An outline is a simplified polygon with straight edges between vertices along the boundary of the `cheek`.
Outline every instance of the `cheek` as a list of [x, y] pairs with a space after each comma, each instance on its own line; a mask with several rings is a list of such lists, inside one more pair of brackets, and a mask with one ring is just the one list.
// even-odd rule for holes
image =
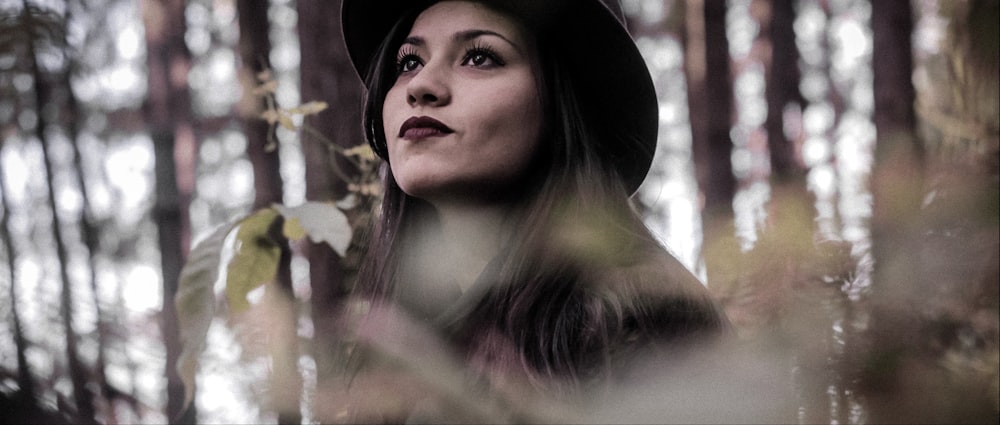
[[502, 115], [503, 119], [497, 121], [494, 131], [509, 138], [508, 143], [517, 147], [515, 151], [524, 153], [518, 157], [524, 157], [520, 162], [526, 162], [537, 150], [540, 140], [543, 117], [540, 103], [536, 96], [534, 91], [519, 93], [512, 91], [515, 95], [505, 103]]
[[405, 96], [398, 86], [394, 86], [387, 94], [383, 102], [382, 112], [383, 136], [386, 142], [390, 157], [390, 162], [397, 132], [403, 120], [402, 115], [404, 111], [398, 106], [404, 99], [400, 96]]
[[525, 131], [529, 122], [540, 121], [538, 114], [541, 110], [541, 105], [534, 75], [528, 69], [517, 69], [501, 76], [479, 79], [463, 79], [453, 87], [455, 115], [467, 120], [467, 125], [480, 128], [485, 131], [490, 129], [510, 131], [515, 128], [519, 133]]

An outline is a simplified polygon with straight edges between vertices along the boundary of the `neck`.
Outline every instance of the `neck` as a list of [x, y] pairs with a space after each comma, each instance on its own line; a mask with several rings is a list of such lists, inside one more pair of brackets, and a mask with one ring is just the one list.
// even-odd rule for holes
[[502, 205], [445, 204], [439, 203], [434, 205], [439, 217], [441, 230], [440, 239], [441, 243], [435, 253], [441, 271], [452, 277], [464, 292], [474, 283], [485, 267], [499, 252], [509, 235], [508, 221], [509, 207]]

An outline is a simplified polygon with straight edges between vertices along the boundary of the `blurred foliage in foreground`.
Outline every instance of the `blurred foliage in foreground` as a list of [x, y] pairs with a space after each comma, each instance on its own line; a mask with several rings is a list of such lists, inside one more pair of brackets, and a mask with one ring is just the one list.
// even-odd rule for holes
[[[306, 240], [320, 241], [345, 255], [346, 276], [357, 261], [377, 188], [371, 181], [345, 181], [352, 198], [287, 206], [271, 204], [224, 225], [191, 253], [180, 301], [187, 354], [179, 362], [190, 393], [193, 382], [220, 393], [202, 392], [203, 421], [217, 420], [219, 404], [261, 421], [345, 422], [345, 402], [387, 412], [426, 397], [423, 413], [464, 421], [869, 423], [874, 422], [996, 422], [1000, 409], [998, 382], [998, 250], [998, 119], [998, 1], [992, 0], [912, 1], [935, 9], [925, 19], [947, 25], [939, 48], [915, 72], [916, 102], [897, 102], [918, 112], [918, 138], [904, 141], [920, 148], [914, 160], [877, 162], [876, 185], [895, 189], [876, 201], [900, 206], [904, 234], [874, 242], [902, 254], [894, 264], [873, 262], [870, 246], [816, 239], [811, 194], [773, 187], [762, 232], [751, 250], [721, 259], [741, 273], [711, 286], [736, 325], [738, 338], [727, 343], [637, 359], [628, 380], [577, 400], [551, 399], [515, 382], [493, 393], [468, 385], [465, 369], [428, 330], [391, 310], [372, 315], [351, 335], [333, 334], [312, 310], [316, 296], [301, 286], [289, 288], [271, 280], [302, 260]], [[175, 411], [164, 415], [162, 335], [155, 325], [162, 313], [157, 308], [130, 312], [122, 292], [137, 285], [152, 295], [150, 274], [124, 275], [122, 264], [161, 254], [148, 248], [154, 221], [169, 217], [146, 196], [132, 202], [119, 174], [107, 175], [118, 141], [136, 139], [137, 156], [116, 155], [119, 165], [150, 155], [148, 124], [137, 111], [144, 98], [169, 89], [155, 86], [144, 96], [143, 77], [131, 82], [132, 98], [104, 89], [129, 72], [109, 72], [107, 66], [127, 56], [141, 61], [141, 23], [117, 33], [131, 2], [92, 0], [80, 2], [2, 2], [0, 26], [0, 110], [4, 175], [28, 175], [2, 182], [6, 269], [11, 277], [4, 313], [25, 313], [23, 340], [5, 327], [4, 368], [0, 375], [0, 420], [12, 422], [131, 422], [176, 420]], [[230, 128], [233, 90], [209, 77], [205, 64], [229, 64], [236, 27], [233, 2], [194, 0], [173, 17], [192, 26], [189, 36], [170, 40], [191, 47], [200, 71], [187, 82], [182, 62], [171, 68], [174, 85], [192, 88], [202, 104], [195, 127], [204, 157], [219, 146], [217, 131], [244, 140]], [[834, 28], [862, 30], [872, 1], [799, 0], [800, 11], [808, 10], [820, 25], [818, 45], [836, 41]], [[228, 208], [205, 213], [209, 190], [198, 194], [205, 221], [218, 221], [245, 206], [228, 179], [208, 175], [204, 160], [200, 176], [184, 175], [188, 182], [213, 180]], [[387, 366], [351, 379], [318, 358], [344, 359], [348, 347], [363, 347]], [[315, 101], [283, 110], [271, 101], [258, 116], [282, 131], [295, 127], [299, 115], [316, 114], [326, 106]], [[76, 265], [101, 273], [90, 290], [74, 272], [72, 292], [58, 275], [68, 264], [51, 253], [64, 238]], [[841, 86], [828, 74], [825, 88], [808, 102], [851, 103], [872, 87]], [[284, 17], [286, 33], [295, 25], [297, 9], [308, 2], [271, 1], [273, 18]], [[371, 152], [361, 148], [338, 151], [328, 142], [324, 148], [360, 161], [369, 178], [377, 175]], [[273, 99], [277, 88], [260, 75], [263, 84], [245, 92]], [[88, 208], [84, 188], [105, 194], [104, 208]], [[318, 51], [287, 49], [274, 57], [317, 58]], [[760, 13], [767, 1], [727, 2]], [[816, 62], [834, 69], [835, 45]], [[94, 239], [78, 236], [87, 223], [99, 225]], [[916, 208], [891, 194], [918, 193]], [[42, 176], [43, 162], [56, 164], [57, 178]], [[344, 300], [340, 312], [366, 309], [365, 305]], [[125, 177], [146, 184], [145, 168], [141, 168]], [[270, 138], [266, 148], [272, 153], [290, 147]], [[86, 417], [85, 393], [94, 394], [92, 417]], [[77, 354], [64, 345], [73, 337], [82, 341]], [[238, 156], [246, 146], [229, 143], [226, 151]], [[80, 357], [75, 385], [70, 353]], [[286, 63], [279, 73], [298, 73], [297, 64]], [[333, 98], [320, 90], [303, 88], [312, 95]], [[72, 161], [73, 152], [84, 155], [82, 165]], [[864, 223], [866, 232], [881, 224]], [[655, 60], [670, 64], [668, 54]]]

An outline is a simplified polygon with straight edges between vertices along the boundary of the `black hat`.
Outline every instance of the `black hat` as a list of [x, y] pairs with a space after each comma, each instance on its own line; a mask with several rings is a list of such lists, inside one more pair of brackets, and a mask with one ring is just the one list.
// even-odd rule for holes
[[[602, 139], [603, 154], [610, 155], [630, 194], [634, 192], [645, 178], [651, 164], [656, 147], [658, 124], [658, 106], [654, 86], [644, 60], [626, 28], [624, 15], [618, 0], [488, 0], [487, 4], [494, 4], [527, 20], [536, 31], [544, 31], [547, 37], [557, 37], [560, 47], [570, 50], [563, 56], [570, 62], [566, 68], [576, 76], [576, 94], [588, 122], [597, 128]], [[345, 42], [355, 69], [363, 79], [381, 43], [404, 13], [415, 8], [424, 8], [434, 1], [420, 0], [344, 0], [341, 17]]]

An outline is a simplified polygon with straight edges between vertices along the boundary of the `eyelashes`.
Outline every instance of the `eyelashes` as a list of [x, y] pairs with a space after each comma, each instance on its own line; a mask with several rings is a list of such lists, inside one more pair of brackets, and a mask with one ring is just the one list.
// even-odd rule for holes
[[[506, 63], [494, 48], [485, 43], [479, 42], [466, 50], [461, 59], [461, 65], [487, 69], [497, 67], [501, 67], [506, 65]], [[415, 46], [407, 44], [400, 48], [395, 61], [395, 68], [397, 75], [415, 70], [424, 64], [423, 58], [421, 58]]]
[[505, 63], [497, 52], [490, 45], [482, 43], [478, 43], [468, 50], [463, 58], [463, 64], [470, 63], [475, 66], [489, 66], [482, 61], [487, 60], [492, 61], [494, 66], [504, 66]]
[[400, 50], [396, 57], [395, 66], [397, 74], [413, 70], [418, 65], [422, 64], [422, 60], [417, 53], [416, 48], [411, 45], [404, 45]]

